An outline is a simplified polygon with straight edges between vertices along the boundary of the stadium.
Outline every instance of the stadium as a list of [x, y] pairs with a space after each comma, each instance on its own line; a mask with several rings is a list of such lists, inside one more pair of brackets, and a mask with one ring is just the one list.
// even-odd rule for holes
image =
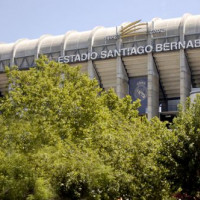
[[35, 66], [35, 60], [41, 55], [46, 55], [49, 59], [64, 63], [69, 63], [71, 66], [82, 65], [81, 72], [88, 74], [91, 79], [96, 78], [102, 88], [106, 90], [112, 88], [116, 91], [117, 95], [121, 98], [128, 94], [135, 100], [139, 98], [142, 106], [138, 109], [141, 115], [147, 115], [149, 119], [155, 116], [160, 116], [161, 120], [171, 120], [177, 113], [177, 104], [184, 103], [187, 97], [199, 91], [200, 85], [200, 15], [194, 15], [186, 14], [179, 18], [167, 19], [154, 18], [149, 22], [136, 21], [124, 23], [116, 27], [104, 28], [106, 27], [96, 27], [92, 30], [83, 32], [70, 31], [63, 35], [56, 36], [48, 35], [44, 35], [37, 39], [32, 40], [26, 39], [21, 39], [13, 43], [8, 44], [0, 43], [0, 91], [3, 96], [8, 89], [8, 82], [5, 73], [5, 66], [17, 65], [21, 71]]

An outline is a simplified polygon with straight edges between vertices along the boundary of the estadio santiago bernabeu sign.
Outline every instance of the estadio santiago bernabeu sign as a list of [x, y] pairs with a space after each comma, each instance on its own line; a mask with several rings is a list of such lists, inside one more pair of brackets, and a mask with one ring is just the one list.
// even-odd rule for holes
[[193, 41], [192, 40], [181, 42], [173, 42], [169, 43], [157, 44], [155, 46], [151, 45], [141, 46], [129, 48], [116, 49], [112, 50], [104, 50], [99, 53], [95, 52], [72, 55], [62, 56], [58, 58], [58, 62], [65, 63], [82, 62], [90, 60], [105, 59], [113, 58], [119, 56], [125, 56], [138, 55], [147, 54], [153, 52], [164, 52], [168, 51], [184, 49], [195, 48], [200, 48], [200, 39], [197, 39]]

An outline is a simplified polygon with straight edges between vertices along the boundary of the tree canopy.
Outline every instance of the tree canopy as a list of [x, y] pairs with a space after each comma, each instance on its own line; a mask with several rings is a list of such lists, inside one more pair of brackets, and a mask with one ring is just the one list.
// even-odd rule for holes
[[174, 119], [174, 123], [171, 127], [171, 132], [168, 140], [163, 140], [163, 147], [161, 153], [162, 156], [160, 160], [163, 165], [169, 170], [166, 176], [171, 186], [172, 191], [180, 190], [182, 194], [185, 194], [190, 199], [200, 199], [200, 95], [197, 95], [193, 103], [188, 97], [184, 107], [180, 105], [179, 112], [178, 116]]
[[125, 200], [170, 200], [175, 193], [180, 192], [179, 199], [184, 199], [183, 195], [195, 199], [200, 199], [200, 96], [198, 96], [193, 104], [189, 98], [184, 107], [180, 106], [179, 113], [169, 130], [166, 126], [166, 123], [160, 122], [158, 118], [154, 118], [150, 121], [138, 115], [139, 101], [132, 102], [130, 95], [120, 99], [113, 90], [103, 91], [96, 80], [90, 80], [86, 74], [80, 73], [80, 67], [70, 67], [69, 65], [50, 61], [44, 57], [36, 61], [35, 67], [25, 71], [21, 71], [16, 67], [7, 70], [9, 81], [9, 91], [0, 101], [0, 200], [75, 200], [81, 199], [94, 200], [115, 200], [121, 197]]
[[7, 71], [9, 79], [9, 93], [1, 99], [0, 108], [0, 161], [0, 199], [7, 200], [13, 199], [17, 200], [82, 199], [116, 199], [120, 197], [124, 199], [146, 199], [151, 200], [170, 199], [170, 186], [164, 175], [168, 170], [158, 162], [157, 156], [162, 148], [162, 141], [168, 138], [170, 131], [156, 118], [150, 121], [143, 117], [138, 116], [139, 101], [132, 102], [130, 95], [120, 100], [113, 90], [102, 91], [96, 80], [90, 80], [87, 75], [80, 73], [80, 67], [74, 67], [42, 58], [36, 61], [36, 67], [22, 72], [16, 68]]

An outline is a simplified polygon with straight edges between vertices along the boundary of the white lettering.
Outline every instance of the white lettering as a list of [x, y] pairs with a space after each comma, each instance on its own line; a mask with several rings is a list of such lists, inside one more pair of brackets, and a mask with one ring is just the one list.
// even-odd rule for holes
[[101, 54], [101, 58], [104, 59], [107, 57], [107, 51], [102, 51]]
[[191, 48], [189, 47], [194, 48], [194, 46], [191, 40], [189, 40], [187, 44], [186, 48]]
[[112, 50], [109, 50], [107, 56], [107, 58], [112, 57], [114, 57]]
[[[83, 61], [90, 60], [88, 59], [94, 60], [98, 58], [99, 57], [102, 59], [111, 58], [119, 56], [124, 56], [135, 55], [139, 54], [150, 53], [153, 51], [154, 51], [154, 47], [151, 45], [145, 45], [147, 46], [143, 46], [128, 48], [117, 49], [106, 51], [107, 50], [102, 51], [98, 54], [97, 52], [85, 53], [73, 55], [62, 56], [58, 57], [58, 62], [63, 63], [70, 63]], [[200, 39], [195, 39], [197, 40], [189, 40], [187, 43], [186, 41], [180, 42], [173, 42], [169, 43], [157, 44], [155, 46], [155, 52], [167, 51], [180, 49], [193, 48], [200, 48]]]
[[195, 42], [195, 46], [196, 48], [200, 47], [200, 39], [196, 39]]
[[121, 55], [119, 51], [116, 49], [114, 51], [114, 56], [116, 57]]
[[81, 61], [86, 61], [88, 58], [88, 54], [84, 53], [82, 54], [81, 55]]
[[78, 53], [75, 57], [74, 61], [76, 61], [74, 62], [80, 61], [80, 55]]
[[58, 62], [62, 63], [63, 61], [64, 63], [64, 57], [62, 56], [63, 57], [58, 57]]
[[98, 55], [97, 52], [92, 52], [90, 56], [91, 60], [93, 60], [97, 59]]
[[161, 44], [156, 44], [156, 52], [161, 52], [163, 49], [163, 45]]
[[143, 46], [139, 46], [137, 49], [137, 53], [140, 54], [144, 54], [144, 47]]
[[171, 45], [171, 49], [169, 50], [177, 50], [178, 48], [178, 43], [176, 42], [172, 42]]
[[122, 56], [126, 56], [126, 52], [124, 52], [128, 49], [127, 48], [123, 48], [122, 50], [121, 48]]
[[163, 50], [165, 51], [169, 51], [170, 49], [170, 43], [164, 43], [163, 48], [164, 46]]
[[127, 53], [128, 57], [130, 54], [130, 50], [131, 49], [127, 48]]
[[151, 45], [147, 45], [145, 48], [145, 53], [151, 53], [153, 50], [153, 46]]
[[74, 62], [74, 59], [76, 55], [72, 55], [70, 56], [71, 58], [71, 62]]
[[130, 55], [136, 55], [137, 53], [136, 48], [134, 46], [131, 50]]
[[64, 63], [68, 63], [70, 61], [69, 56], [64, 56]]
[[178, 42], [178, 49], [185, 49], [186, 42], [184, 40], [183, 44], [182, 42]]

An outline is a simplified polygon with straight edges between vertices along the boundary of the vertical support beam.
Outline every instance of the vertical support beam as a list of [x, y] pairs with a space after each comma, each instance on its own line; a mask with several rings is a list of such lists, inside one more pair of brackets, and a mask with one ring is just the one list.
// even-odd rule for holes
[[120, 56], [118, 56], [117, 59], [116, 66], [117, 64], [116, 69], [117, 67], [116, 71], [117, 70], [116, 76], [117, 74], [116, 81], [116, 92], [118, 96], [118, 97], [122, 98], [126, 96], [128, 93], [129, 86], [128, 85], [128, 78], [124, 65]]
[[190, 69], [188, 65], [186, 56], [183, 48], [182, 50], [181, 48], [180, 53], [180, 102], [183, 106], [185, 104], [186, 98], [190, 95], [191, 89], [191, 74]]
[[[122, 98], [125, 97], [128, 93], [129, 90], [128, 79], [129, 81], [127, 73], [125, 69], [124, 62], [123, 64], [121, 56], [118, 56], [116, 59], [116, 92], [118, 96], [118, 97]], [[121, 49], [122, 40], [120, 39], [118, 39], [116, 45], [118, 50]]]
[[[146, 56], [148, 56], [148, 61], [147, 65], [148, 75], [147, 80], [148, 78], [148, 100], [147, 105], [148, 103], [147, 109], [148, 117], [149, 121], [152, 117], [159, 116], [159, 77], [158, 70], [154, 61], [154, 59], [152, 53], [150, 53]], [[154, 28], [154, 21], [152, 21], [151, 24], [148, 24], [148, 29], [149, 27], [152, 31]], [[148, 35], [148, 44], [151, 45], [152, 45], [152, 36], [150, 35]]]
[[89, 60], [88, 63], [88, 74], [90, 78], [91, 79], [92, 79], [96, 78], [101, 88], [101, 81], [99, 76], [94, 65], [93, 61], [91, 60]]
[[94, 68], [93, 62], [94, 61], [90, 60], [88, 62], [88, 74], [91, 80], [92, 79], [97, 78], [98, 80], [97, 75], [97, 74]]
[[[183, 106], [185, 103], [186, 98], [190, 95], [191, 87], [191, 73], [187, 60], [184, 49], [180, 49], [180, 83], [180, 102]], [[185, 22], [187, 17], [191, 15], [190, 14], [186, 14], [182, 17], [180, 25], [180, 42], [182, 42], [183, 43], [185, 39]]]
[[155, 63], [151, 52], [150, 54], [149, 52], [148, 57], [148, 118], [149, 120], [154, 117], [159, 115], [159, 77]]
[[[92, 79], [96, 78], [98, 82], [100, 87], [103, 88], [102, 86], [100, 77], [97, 71], [93, 61], [92, 60], [88, 60], [88, 74], [90, 78], [91, 79]], [[96, 32], [100, 29], [104, 27], [95, 27], [91, 32], [91, 33], [88, 40], [88, 53], [91, 53], [93, 50], [94, 37]]]

